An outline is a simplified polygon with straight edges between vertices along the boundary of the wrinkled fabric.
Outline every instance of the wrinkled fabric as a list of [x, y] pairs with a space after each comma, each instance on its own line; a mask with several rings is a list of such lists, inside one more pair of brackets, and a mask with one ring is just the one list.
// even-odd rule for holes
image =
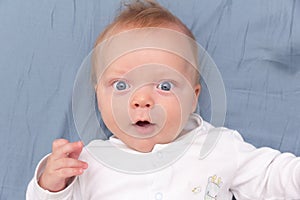
[[[223, 127], [215, 128], [208, 123], [201, 120], [198, 116], [194, 115], [188, 123], [203, 122], [198, 126], [171, 143], [155, 145], [152, 151], [146, 154], [131, 149], [118, 139], [113, 136], [106, 140], [95, 140], [88, 144], [82, 153], [80, 159], [90, 164], [89, 168], [81, 175], [74, 178], [66, 188], [58, 192], [51, 192], [40, 187], [38, 183], [38, 179], [45, 169], [47, 156], [40, 162], [34, 176], [27, 189], [27, 200], [77, 200], [94, 199], [117, 200], [121, 199], [140, 200], [160, 199], [156, 196], [169, 200], [180, 200], [184, 199], [193, 200], [203, 199], [208, 200], [231, 200], [233, 193], [238, 200], [289, 200], [300, 199], [300, 183], [297, 178], [300, 174], [300, 158], [288, 153], [282, 153], [270, 148], [257, 148], [245, 142], [237, 131], [227, 129]], [[180, 141], [184, 141], [192, 135], [194, 139], [188, 143], [187, 148], [183, 155], [174, 160], [173, 165], [166, 165], [159, 170], [155, 170], [147, 173], [137, 173], [131, 174], [123, 168], [116, 168], [98, 157], [95, 152], [106, 151], [114, 146], [130, 155], [139, 154], [142, 158], [150, 154], [168, 157], [166, 152], [171, 150], [162, 151], [173, 145], [180, 146]], [[218, 138], [205, 156], [199, 156], [201, 149], [205, 148], [207, 139], [211, 134], [215, 134]], [[124, 155], [123, 159], [117, 158], [120, 163], [133, 161]]]

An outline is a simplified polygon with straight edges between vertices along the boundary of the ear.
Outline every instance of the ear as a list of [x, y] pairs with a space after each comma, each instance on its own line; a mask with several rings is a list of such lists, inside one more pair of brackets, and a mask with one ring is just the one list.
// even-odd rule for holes
[[193, 113], [196, 109], [198, 104], [198, 100], [201, 90], [201, 86], [199, 83], [195, 85], [194, 88], [194, 95], [193, 104], [192, 111]]

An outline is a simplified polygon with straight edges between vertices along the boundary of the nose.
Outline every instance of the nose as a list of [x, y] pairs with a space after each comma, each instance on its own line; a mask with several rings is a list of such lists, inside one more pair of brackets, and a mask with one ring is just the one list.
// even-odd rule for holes
[[134, 93], [131, 100], [131, 107], [135, 109], [136, 108], [152, 108], [154, 104], [154, 100], [152, 94], [153, 93], [149, 90], [144, 89], [140, 89]]

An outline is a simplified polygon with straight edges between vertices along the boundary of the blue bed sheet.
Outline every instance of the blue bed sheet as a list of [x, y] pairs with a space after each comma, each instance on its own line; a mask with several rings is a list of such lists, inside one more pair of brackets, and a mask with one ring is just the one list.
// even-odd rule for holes
[[[75, 142], [79, 139], [74, 124], [71, 107], [72, 88], [77, 71], [85, 56], [89, 53], [98, 34], [113, 18], [120, 5], [119, 1], [102, 0], [98, 1], [94, 0], [84, 1], [76, 0], [62, 1], [12, 0], [10, 1], [0, 1], [0, 150], [0, 200], [18, 200], [25, 199], [25, 191], [28, 183], [33, 175], [35, 167], [40, 159], [51, 150], [51, 144], [54, 139], [63, 137]], [[258, 147], [267, 146], [300, 155], [300, 22], [300, 1], [290, 0], [255, 0], [249, 1], [227, 0], [190, 0], [186, 1], [176, 0], [159, 0], [162, 4], [168, 8], [192, 29], [199, 43], [206, 49], [217, 65], [224, 81], [227, 99], [227, 111], [224, 125], [240, 132], [246, 140]], [[200, 113], [206, 120], [210, 122], [210, 94], [204, 86], [199, 105]]]

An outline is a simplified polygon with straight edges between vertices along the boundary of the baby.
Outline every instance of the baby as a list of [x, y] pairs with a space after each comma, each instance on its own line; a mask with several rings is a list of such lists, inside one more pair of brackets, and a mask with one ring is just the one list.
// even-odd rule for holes
[[[82, 142], [71, 143], [63, 139], [53, 141], [52, 153], [40, 162], [33, 179], [28, 186], [27, 199], [173, 199], [202, 199], [207, 200], [232, 199], [233, 195], [238, 199], [300, 199], [300, 159], [291, 154], [284, 154], [269, 148], [258, 149], [244, 142], [238, 132], [222, 128], [215, 128], [194, 113], [201, 88], [199, 81], [197, 50], [194, 44], [195, 38], [189, 29], [176, 17], [157, 3], [150, 1], [134, 1], [123, 10], [113, 23], [109, 25], [99, 37], [93, 52], [93, 77], [99, 111], [105, 124], [113, 135], [108, 141], [95, 140], [86, 146], [89, 151], [84, 148]], [[98, 157], [97, 151], [104, 152], [111, 145], [124, 152], [144, 158], [146, 173], [131, 173], [109, 166]], [[177, 152], [172, 162], [157, 167], [155, 163], [147, 162], [150, 155], [158, 155], [157, 161], [171, 157], [172, 152]], [[215, 135], [213, 145], [202, 155], [200, 151], [206, 143], [209, 135]], [[133, 163], [134, 167], [141, 167], [144, 163], [137, 163], [125, 158], [117, 161], [121, 164]], [[167, 154], [161, 154], [165, 149]]]

